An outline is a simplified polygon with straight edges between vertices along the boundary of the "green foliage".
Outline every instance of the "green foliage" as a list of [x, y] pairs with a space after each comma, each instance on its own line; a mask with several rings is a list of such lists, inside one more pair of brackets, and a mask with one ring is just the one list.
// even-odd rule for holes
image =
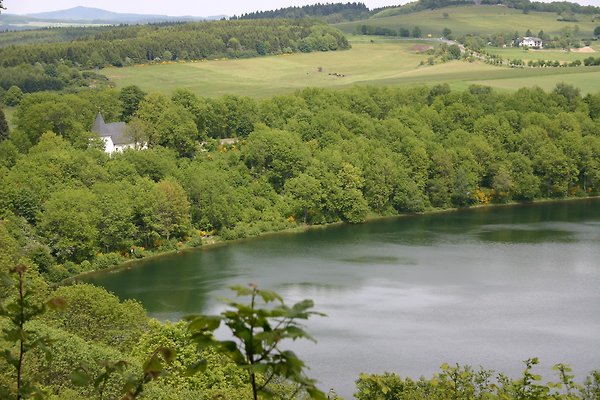
[[306, 146], [298, 135], [288, 132], [269, 129], [261, 129], [254, 132], [248, 137], [244, 153], [246, 165], [256, 174], [266, 176], [272, 184], [276, 190], [281, 190], [287, 180], [299, 174], [307, 166], [309, 158], [309, 152]]
[[101, 343], [127, 353], [147, 328], [147, 317], [145, 311], [139, 303], [131, 300], [127, 300], [121, 303], [118, 298], [104, 289], [87, 284], [78, 284], [71, 286], [62, 286], [55, 291], [55, 295], [65, 300], [66, 304], [64, 313], [51, 312], [45, 317], [48, 324], [76, 335], [84, 339]]
[[67, 140], [76, 147], [83, 149], [87, 148], [89, 144], [89, 131], [98, 112], [102, 113], [107, 120], [116, 118], [119, 111], [119, 105], [116, 91], [109, 90], [107, 91], [87, 91], [77, 95], [61, 95], [54, 93], [41, 93], [31, 94], [24, 97], [22, 106], [18, 110], [16, 116], [16, 123], [17, 129], [25, 134], [32, 145], [36, 145], [42, 134], [51, 131]]
[[[29, 290], [25, 275], [27, 267], [21, 264], [9, 271], [17, 277], [13, 284], [16, 292], [15, 299], [11, 301], [0, 303], [0, 317], [8, 319], [9, 323], [2, 331], [2, 340], [17, 348], [5, 348], [0, 355], [14, 370], [16, 377], [16, 399], [35, 398], [43, 398], [45, 392], [32, 380], [25, 377], [24, 370], [24, 364], [25, 355], [35, 349], [42, 350], [47, 360], [51, 360], [52, 354], [49, 348], [50, 339], [25, 325], [46, 312], [47, 307], [58, 309], [65, 307], [62, 299], [55, 298], [42, 305], [33, 297], [33, 292]], [[10, 277], [3, 272], [0, 277], [7, 286], [11, 284]]]
[[150, 149], [129, 150], [108, 156], [89, 143], [85, 127], [92, 124], [98, 108], [115, 120], [123, 113], [117, 90], [62, 95], [43, 93], [26, 95], [16, 113], [17, 127], [0, 146], [0, 154], [6, 155], [0, 168], [0, 215], [18, 217], [24, 234], [23, 254], [33, 260], [44, 276], [55, 282], [77, 273], [105, 268], [157, 251], [176, 250], [191, 238], [198, 245], [206, 235], [230, 240], [297, 226], [297, 222], [317, 224], [341, 221], [360, 223], [371, 214], [384, 215], [425, 211], [431, 208], [464, 207], [480, 204], [596, 194], [600, 191], [600, 140], [597, 134], [597, 95], [582, 96], [577, 89], [562, 83], [551, 94], [538, 89], [522, 89], [513, 94], [497, 93], [489, 88], [473, 86], [464, 92], [454, 92], [448, 84], [425, 88], [354, 88], [339, 92], [309, 88], [292, 95], [260, 100], [235, 96], [212, 99], [201, 98], [185, 90], [176, 91], [171, 98], [153, 92], [145, 97], [130, 124], [149, 141]]
[[455, 59], [460, 59], [461, 55], [461, 51], [458, 45], [454, 44], [453, 44], [448, 47], [448, 51], [452, 58]]
[[[139, 374], [141, 362], [125, 356], [115, 349], [90, 340], [82, 338], [75, 334], [36, 321], [34, 326], [51, 340], [52, 345], [49, 349], [53, 358], [49, 361], [39, 352], [34, 352], [26, 368], [39, 384], [51, 389], [58, 398], [68, 398], [69, 395], [76, 399], [91, 399], [120, 398], [122, 389], [125, 384], [125, 378], [117, 374], [106, 375], [107, 368], [114, 364], [108, 360], [117, 360], [126, 358], [129, 362], [123, 364], [126, 373]], [[98, 383], [98, 387], [93, 386], [96, 380]], [[81, 374], [85, 370], [87, 374]]]
[[422, 31], [420, 27], [418, 26], [414, 26], [411, 32], [411, 36], [415, 38], [419, 38], [422, 37]]
[[289, 7], [280, 8], [276, 10], [252, 12], [240, 15], [239, 19], [255, 19], [290, 18], [294, 19], [301, 18], [312, 18], [310, 17], [324, 18], [329, 21], [341, 19], [348, 20], [358, 19], [369, 15], [369, 9], [362, 3], [337, 3], [333, 4], [320, 4]]
[[54, 193], [45, 204], [44, 211], [41, 216], [39, 227], [41, 233], [47, 238], [55, 256], [61, 261], [72, 260], [79, 262], [92, 257], [98, 250], [97, 244], [99, 235], [98, 226], [99, 213], [96, 208], [97, 197], [87, 189], [78, 189], [76, 190], [65, 190]]
[[138, 86], [132, 85], [133, 86], [128, 86], [121, 89], [119, 96], [122, 106], [121, 116], [120, 117], [122, 121], [129, 122], [134, 115], [137, 111], [141, 102], [145, 98], [146, 93], [141, 90]]
[[468, 366], [441, 364], [441, 372], [428, 379], [423, 377], [416, 381], [409, 378], [404, 378], [392, 373], [386, 373], [382, 375], [361, 374], [357, 382], [357, 392], [354, 396], [359, 400], [429, 399], [436, 400], [458, 399], [465, 400], [552, 400], [560, 399], [569, 400], [592, 400], [597, 392], [597, 385], [598, 371], [594, 371], [587, 379], [585, 385], [578, 385], [574, 383], [570, 367], [563, 364], [557, 364], [553, 368], [558, 374], [558, 382], [541, 383], [541, 376], [533, 373], [532, 368], [539, 363], [537, 357], [524, 361], [525, 369], [521, 377], [515, 380], [511, 380], [503, 374], [481, 368], [477, 371]]
[[133, 221], [134, 213], [134, 209], [133, 198], [130, 192], [131, 186], [126, 182], [122, 181], [113, 183], [99, 183], [94, 185], [92, 189], [96, 196], [96, 206], [98, 210], [97, 226], [100, 233], [98, 242], [105, 253], [113, 251], [127, 251], [133, 246], [137, 229]]
[[149, 324], [149, 330], [142, 335], [137, 345], [133, 349], [133, 354], [138, 358], [143, 358], [154, 349], [160, 347], [167, 347], [175, 350], [176, 356], [172, 363], [165, 368], [167, 373], [161, 381], [161, 386], [169, 388], [171, 392], [185, 392], [196, 393], [201, 398], [214, 398], [220, 396], [230, 399], [247, 399], [250, 395], [251, 388], [246, 382], [246, 374], [226, 357], [209, 348], [199, 354], [196, 346], [191, 339], [191, 334], [187, 329], [185, 323], [181, 322], [175, 324], [167, 323], [162, 323], [152, 320]]
[[15, 106], [19, 105], [23, 96], [23, 94], [22, 90], [18, 87], [13, 85], [13, 86], [9, 87], [4, 96], [4, 103], [9, 106]]
[[[239, 286], [230, 287], [236, 292], [237, 296], [250, 297], [249, 304], [228, 300], [229, 309], [217, 316], [191, 316], [186, 318], [193, 339], [201, 350], [209, 346], [215, 346], [221, 352], [228, 355], [233, 362], [247, 371], [254, 399], [258, 399], [258, 394], [272, 395], [269, 385], [275, 377], [280, 377], [298, 386], [298, 390], [305, 390], [312, 398], [325, 399], [325, 395], [315, 387], [315, 381], [305, 376], [303, 372], [305, 365], [293, 352], [280, 349], [280, 343], [287, 339], [295, 340], [304, 338], [314, 340], [299, 324], [299, 320], [305, 320], [314, 315], [324, 315], [310, 310], [313, 306], [313, 301], [305, 300], [290, 307], [284, 304], [283, 300], [275, 291], [259, 290], [254, 284], [249, 287]], [[213, 336], [214, 332], [222, 323], [229, 328], [235, 340], [218, 341]]]
[[[170, 59], [201, 59], [237, 56], [246, 57], [268, 54], [282, 54], [286, 48], [296, 51], [300, 50], [301, 44], [309, 46], [309, 51], [335, 50], [349, 48], [347, 40], [340, 31], [314, 20], [304, 19], [289, 20], [221, 21], [122, 26], [109, 28], [103, 27], [95, 29], [87, 28], [81, 35], [86, 36], [85, 40], [72, 40], [68, 37], [61, 38], [60, 32], [56, 35], [59, 42], [39, 44], [23, 44], [18, 46], [0, 47], [0, 66], [9, 67], [25, 64], [47, 63], [51, 65], [58, 65], [60, 61], [70, 65], [79, 65], [89, 69], [111, 65], [120, 67], [126, 64], [160, 61], [160, 57], [171, 55]], [[230, 38], [237, 38], [241, 50], [228, 48]], [[335, 46], [329, 46], [329, 39], [335, 41]], [[323, 49], [322, 43], [328, 43]]]
[[155, 93], [151, 93], [142, 100], [136, 115], [143, 124], [144, 131], [146, 132], [148, 146], [152, 147], [161, 146], [175, 150], [182, 157], [190, 157], [194, 155], [197, 149], [197, 141], [199, 136], [195, 122], [192, 114], [183, 107], [171, 101], [162, 94]]

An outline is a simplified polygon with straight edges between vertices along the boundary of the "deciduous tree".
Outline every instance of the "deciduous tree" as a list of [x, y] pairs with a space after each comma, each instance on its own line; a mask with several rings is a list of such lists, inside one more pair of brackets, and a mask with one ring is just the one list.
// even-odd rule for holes
[[129, 122], [133, 116], [137, 111], [141, 102], [147, 94], [138, 87], [139, 86], [134, 85], [124, 87], [120, 92], [119, 97], [122, 109], [120, 114], [122, 121]]
[[[278, 294], [272, 291], [258, 289], [254, 284], [249, 287], [239, 286], [230, 287], [240, 296], [250, 298], [249, 304], [231, 300], [226, 301], [230, 308], [217, 316], [191, 316], [186, 318], [193, 339], [199, 347], [216, 346], [223, 353], [229, 355], [234, 362], [247, 371], [254, 399], [258, 399], [261, 393], [272, 396], [272, 392], [269, 386], [277, 376], [297, 386], [297, 391], [305, 390], [312, 399], [326, 399], [325, 395], [315, 386], [315, 380], [308, 378], [304, 373], [305, 363], [291, 351], [281, 349], [281, 343], [286, 340], [309, 339], [315, 341], [303, 328], [299, 322], [313, 316], [322, 314], [311, 310], [314, 303], [310, 300], [305, 300], [288, 307]], [[234, 340], [217, 341], [212, 334], [222, 323], [231, 330]]]
[[98, 225], [99, 215], [97, 207], [97, 197], [88, 189], [64, 189], [51, 195], [50, 199], [44, 204], [44, 210], [40, 218], [39, 228], [41, 234], [48, 239], [49, 244], [57, 258], [62, 261], [68, 260], [78, 262], [91, 258], [98, 251]]

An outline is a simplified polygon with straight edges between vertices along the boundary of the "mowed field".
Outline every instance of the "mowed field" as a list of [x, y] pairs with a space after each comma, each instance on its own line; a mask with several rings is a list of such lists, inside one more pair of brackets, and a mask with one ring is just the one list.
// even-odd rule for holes
[[108, 68], [101, 71], [119, 86], [137, 85], [146, 91], [156, 91], [168, 94], [178, 88], [186, 88], [200, 96], [215, 97], [230, 94], [258, 97], [266, 97], [277, 94], [289, 93], [307, 87], [342, 88], [354, 85], [385, 85], [396, 86], [447, 83], [455, 89], [464, 89], [474, 83], [482, 84], [509, 90], [537, 85], [550, 91], [557, 83], [564, 82], [578, 87], [585, 93], [600, 91], [600, 67], [556, 68], [535, 68], [513, 69], [506, 67], [496, 67], [481, 62], [469, 63], [457, 61], [429, 66], [418, 66], [429, 56], [416, 53], [413, 49], [414, 45], [428, 43], [423, 41], [413, 42], [373, 37], [373, 44], [362, 37], [353, 42], [353, 49], [346, 51], [285, 55], [236, 60], [220, 60], [113, 68]]
[[[448, 27], [455, 35], [476, 34], [491, 34], [499, 32], [513, 33], [517, 31], [523, 36], [528, 28], [536, 36], [541, 29], [547, 34], [559, 35], [565, 27], [579, 26], [580, 36], [593, 38], [593, 30], [599, 23], [592, 21], [592, 15], [577, 15], [578, 22], [569, 22], [557, 21], [557, 14], [551, 13], [532, 12], [525, 14], [520, 10], [511, 9], [504, 6], [492, 5], [480, 6], [457, 6], [434, 10], [429, 10], [403, 15], [379, 17], [394, 10], [388, 10], [374, 16], [367, 20], [349, 22], [333, 25], [347, 33], [352, 33], [356, 32], [357, 27], [363, 24], [384, 27], [396, 30], [401, 27], [410, 29], [415, 26], [420, 26], [423, 36], [431, 35], [435, 37], [440, 37], [444, 28]], [[447, 18], [443, 17], [445, 13], [449, 14]]]

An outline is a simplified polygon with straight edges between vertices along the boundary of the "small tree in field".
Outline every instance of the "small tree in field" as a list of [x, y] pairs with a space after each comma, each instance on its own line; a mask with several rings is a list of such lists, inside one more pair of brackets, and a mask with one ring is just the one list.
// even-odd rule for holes
[[[296, 391], [305, 390], [312, 399], [326, 399], [325, 394], [315, 387], [315, 381], [304, 374], [305, 364], [292, 351], [280, 349], [280, 344], [283, 340], [304, 338], [315, 341], [297, 321], [307, 319], [313, 315], [324, 315], [310, 310], [313, 306], [312, 300], [304, 300], [290, 307], [286, 305], [278, 294], [272, 291], [260, 290], [254, 285], [247, 286], [231, 286], [238, 296], [250, 297], [249, 303], [242, 303], [232, 300], [226, 300], [230, 308], [217, 316], [191, 316], [186, 318], [193, 339], [200, 349], [213, 346], [228, 356], [239, 366], [247, 370], [254, 400], [258, 399], [259, 393], [271, 397], [272, 393], [268, 386], [277, 378], [282, 378], [296, 385]], [[215, 340], [213, 333], [222, 323], [229, 328], [235, 340]]]

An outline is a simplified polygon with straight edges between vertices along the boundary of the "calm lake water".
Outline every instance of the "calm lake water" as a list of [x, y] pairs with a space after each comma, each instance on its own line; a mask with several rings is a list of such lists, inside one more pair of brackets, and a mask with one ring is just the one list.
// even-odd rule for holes
[[349, 398], [355, 389], [354, 382], [360, 372], [394, 371], [406, 376], [432, 375], [442, 362], [480, 365], [517, 376], [523, 369], [521, 361], [534, 356], [540, 357], [542, 366], [537, 370], [545, 374], [557, 362], [570, 363], [581, 380], [590, 370], [600, 367], [600, 199], [569, 202], [488, 208], [376, 221], [356, 226], [343, 225], [301, 233], [275, 235], [149, 261], [128, 270], [92, 277], [88, 281], [103, 286], [120, 297], [140, 300], [153, 317], [172, 321], [191, 313], [219, 313], [222, 309], [217, 297], [228, 296], [227, 285], [251, 283], [280, 292], [288, 304], [308, 297], [315, 301], [316, 308], [329, 316], [310, 320], [306, 326], [319, 342], [289, 344], [311, 368], [309, 375], [318, 379], [325, 391], [332, 387]]

